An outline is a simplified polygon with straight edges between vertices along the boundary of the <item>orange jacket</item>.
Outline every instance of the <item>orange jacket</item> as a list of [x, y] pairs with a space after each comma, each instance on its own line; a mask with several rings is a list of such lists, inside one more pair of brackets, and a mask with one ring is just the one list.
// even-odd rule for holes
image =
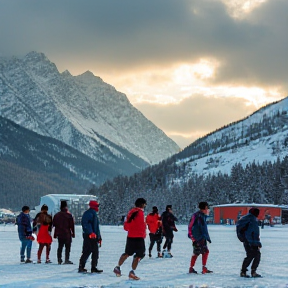
[[124, 223], [124, 230], [128, 231], [128, 233], [127, 237], [134, 238], [145, 238], [146, 236], [146, 225], [145, 221], [144, 212], [141, 208], [135, 207], [130, 210], [127, 215], [126, 219]]
[[161, 216], [157, 213], [155, 214], [151, 213], [147, 215], [146, 219], [146, 223], [151, 234], [152, 233], [156, 233], [156, 232], [161, 225]]

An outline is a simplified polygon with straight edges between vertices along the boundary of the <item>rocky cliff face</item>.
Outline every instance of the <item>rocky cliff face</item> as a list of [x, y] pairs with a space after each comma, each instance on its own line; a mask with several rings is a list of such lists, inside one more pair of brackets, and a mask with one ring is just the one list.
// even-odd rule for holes
[[141, 169], [149, 164], [154, 164], [179, 151], [179, 147], [159, 129], [132, 106], [125, 95], [119, 92], [112, 86], [103, 82], [101, 78], [94, 76], [90, 71], [78, 76], [73, 76], [67, 71], [59, 73], [56, 66], [42, 53], [31, 52], [22, 59], [0, 59], [0, 115], [11, 120], [20, 125], [39, 134], [59, 140], [98, 161], [116, 163], [121, 162], [125, 166], [125, 161], [131, 165], [135, 166], [135, 171]]

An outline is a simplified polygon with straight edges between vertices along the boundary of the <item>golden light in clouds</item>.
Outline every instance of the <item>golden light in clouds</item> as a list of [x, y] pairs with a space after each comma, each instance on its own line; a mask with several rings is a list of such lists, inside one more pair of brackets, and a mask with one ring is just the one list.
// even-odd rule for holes
[[[227, 7], [227, 11], [231, 17], [232, 16], [234, 18], [239, 19], [243, 18], [250, 13], [255, 9], [268, 0], [221, 0], [226, 6]], [[273, 1], [275, 0], [270, 0]]]

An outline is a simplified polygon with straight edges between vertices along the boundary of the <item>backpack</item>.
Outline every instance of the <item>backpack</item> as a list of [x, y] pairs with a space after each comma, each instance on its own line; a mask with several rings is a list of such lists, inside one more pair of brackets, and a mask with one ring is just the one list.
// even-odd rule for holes
[[245, 242], [246, 238], [245, 236], [245, 232], [248, 228], [250, 222], [246, 223], [243, 227], [243, 221], [242, 223], [241, 219], [237, 222], [236, 227], [236, 233], [238, 238], [240, 242]]

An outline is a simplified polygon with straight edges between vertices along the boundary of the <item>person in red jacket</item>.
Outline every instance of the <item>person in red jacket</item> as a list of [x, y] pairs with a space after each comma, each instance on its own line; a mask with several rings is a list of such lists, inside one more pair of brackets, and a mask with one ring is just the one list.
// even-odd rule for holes
[[135, 208], [132, 208], [128, 213], [124, 223], [124, 230], [128, 231], [127, 240], [126, 242], [125, 253], [122, 254], [118, 262], [118, 264], [113, 271], [118, 277], [121, 276], [121, 272], [120, 267], [128, 257], [134, 255], [132, 263], [132, 269], [129, 273], [129, 279], [137, 280], [141, 279], [136, 276], [134, 270], [136, 270], [139, 261], [145, 257], [145, 247], [146, 227], [144, 212], [144, 209], [147, 204], [145, 198], [138, 198], [135, 202]]
[[45, 203], [41, 208], [41, 212], [38, 213], [33, 221], [34, 232], [36, 229], [37, 237], [37, 242], [39, 243], [39, 247], [37, 255], [38, 257], [37, 263], [41, 263], [41, 255], [44, 248], [46, 245], [46, 259], [45, 264], [51, 263], [49, 256], [51, 248], [52, 239], [51, 235], [52, 227], [52, 219], [51, 215], [48, 214], [48, 207]]
[[162, 236], [162, 226], [161, 217], [158, 212], [158, 207], [154, 206], [153, 205], [152, 212], [147, 215], [146, 219], [146, 223], [148, 227], [150, 233], [149, 234], [150, 240], [149, 253], [149, 257], [152, 257], [151, 253], [155, 242], [157, 243], [157, 247], [158, 257], [162, 258], [161, 250]]

